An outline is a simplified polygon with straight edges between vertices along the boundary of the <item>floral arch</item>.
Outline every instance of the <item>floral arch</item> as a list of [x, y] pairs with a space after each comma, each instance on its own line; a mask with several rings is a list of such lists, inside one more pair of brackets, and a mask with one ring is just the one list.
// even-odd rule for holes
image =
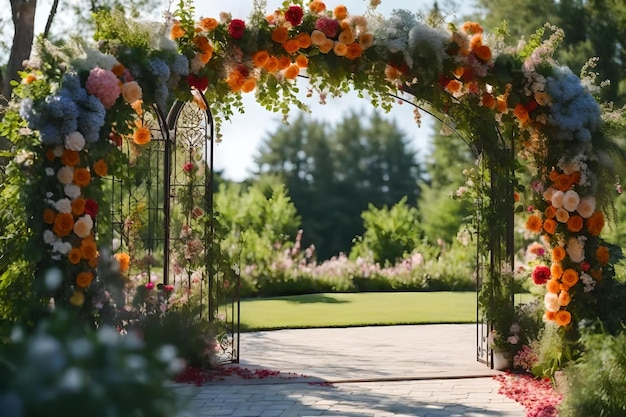
[[[487, 35], [479, 24], [468, 22], [459, 27], [425, 23], [408, 11], [398, 11], [388, 20], [375, 13], [375, 5], [363, 16], [351, 15], [344, 6], [329, 8], [321, 1], [294, 0], [269, 15], [258, 7], [246, 22], [225, 12], [218, 18], [195, 19], [193, 8], [183, 0], [164, 25], [138, 23], [114, 12], [97, 15], [96, 49], [76, 40], [62, 47], [40, 41], [36, 58], [27, 63], [2, 129], [15, 145], [14, 164], [27, 213], [26, 260], [35, 265], [30, 271], [36, 276], [52, 265], [63, 272], [56, 303], [67, 303], [87, 312], [94, 283], [104, 280], [96, 268], [108, 242], [99, 241], [95, 230], [107, 202], [102, 191], [105, 177], [118, 174], [129, 162], [123, 151], [132, 148], [138, 152], [151, 146], [151, 135], [146, 122], [150, 108], [167, 109], [174, 100], [193, 100], [202, 110], [208, 102], [217, 116], [216, 127], [235, 112], [243, 112], [241, 94], [253, 94], [266, 109], [287, 115], [291, 106], [306, 108], [296, 97], [295, 77], [306, 74], [313, 90], [334, 96], [353, 89], [369, 96], [373, 104], [389, 110], [394, 96], [412, 96], [416, 105], [439, 112], [450, 127], [466, 132], [471, 143], [482, 156], [489, 173], [491, 194], [481, 200], [486, 210], [476, 224], [488, 237], [480, 251], [491, 263], [484, 279], [495, 280], [513, 268], [507, 256], [506, 227], [514, 211], [526, 211], [526, 229], [539, 236], [548, 250], [532, 272], [533, 280], [544, 288], [545, 319], [559, 326], [563, 335], [575, 333], [577, 321], [601, 316], [602, 299], [613, 290], [613, 266], [621, 252], [600, 238], [615, 191], [616, 178], [610, 158], [621, 153], [611, 140], [613, 122], [620, 117], [607, 106], [600, 106], [593, 95], [596, 90], [594, 73], [587, 66], [583, 80], [551, 58], [563, 35], [562, 30], [548, 26], [514, 47], [506, 46], [497, 35]], [[532, 167], [529, 184], [521, 184], [514, 175], [520, 166]], [[113, 270], [123, 272], [129, 260], [123, 253], [114, 255]]]

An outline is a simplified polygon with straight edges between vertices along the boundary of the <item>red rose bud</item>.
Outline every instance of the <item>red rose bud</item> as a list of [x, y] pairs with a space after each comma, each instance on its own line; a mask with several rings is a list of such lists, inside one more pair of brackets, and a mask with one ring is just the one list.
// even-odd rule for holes
[[243, 20], [237, 19], [233, 19], [230, 23], [228, 27], [228, 31], [231, 37], [235, 39], [239, 39], [243, 37], [244, 32], [245, 28], [245, 23]]
[[285, 20], [286, 20], [293, 26], [298, 26], [302, 21], [304, 14], [302, 8], [298, 6], [290, 6], [288, 10], [285, 13]]
[[533, 281], [536, 285], [542, 285], [546, 283], [550, 278], [551, 274], [550, 268], [544, 265], [540, 265], [536, 266], [532, 273], [532, 277]]
[[538, 104], [535, 100], [534, 98], [531, 98], [529, 102], [525, 105], [526, 110], [529, 112], [531, 112], [537, 108]]

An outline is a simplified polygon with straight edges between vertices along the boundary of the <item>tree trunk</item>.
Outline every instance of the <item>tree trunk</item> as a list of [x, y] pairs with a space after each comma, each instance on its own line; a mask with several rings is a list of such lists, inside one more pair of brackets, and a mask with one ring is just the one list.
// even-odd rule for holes
[[19, 78], [17, 72], [23, 69], [22, 63], [30, 57], [35, 31], [35, 15], [37, 0], [11, 0], [12, 18], [15, 31], [13, 43], [2, 86], [2, 95], [5, 100], [10, 100], [11, 96], [11, 87], [10, 82]]

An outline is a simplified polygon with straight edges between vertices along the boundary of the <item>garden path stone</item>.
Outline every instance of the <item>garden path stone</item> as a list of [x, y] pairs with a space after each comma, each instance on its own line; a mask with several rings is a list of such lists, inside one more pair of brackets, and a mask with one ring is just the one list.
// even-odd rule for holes
[[252, 369], [280, 370], [281, 374], [260, 379], [245, 379], [230, 377], [196, 388], [177, 386], [189, 409], [179, 417], [235, 416], [316, 416], [355, 417], [359, 416], [394, 417], [492, 416], [525, 417], [525, 408], [497, 392], [500, 384], [491, 377], [501, 374], [476, 361], [476, 326], [472, 324], [442, 324], [272, 331], [241, 334], [240, 364], [232, 365]]

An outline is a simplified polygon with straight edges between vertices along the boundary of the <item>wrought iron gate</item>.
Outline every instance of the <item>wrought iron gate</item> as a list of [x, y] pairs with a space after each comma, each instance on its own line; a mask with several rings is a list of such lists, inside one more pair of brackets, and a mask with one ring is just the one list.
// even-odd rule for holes
[[127, 152], [128, 168], [121, 178], [112, 178], [111, 195], [112, 202], [111, 225], [113, 238], [121, 249], [131, 254], [133, 270], [128, 274], [139, 279], [182, 288], [190, 294], [187, 302], [199, 308], [199, 314], [211, 322], [217, 344], [217, 355], [221, 362], [239, 362], [239, 290], [240, 284], [238, 268], [222, 255], [216, 233], [217, 224], [213, 201], [214, 187], [214, 160], [215, 152], [214, 121], [205, 98], [200, 94], [201, 101], [176, 101], [166, 114], [157, 106], [142, 115], [142, 124], [151, 131], [151, 142], [142, 146], [129, 141]]

